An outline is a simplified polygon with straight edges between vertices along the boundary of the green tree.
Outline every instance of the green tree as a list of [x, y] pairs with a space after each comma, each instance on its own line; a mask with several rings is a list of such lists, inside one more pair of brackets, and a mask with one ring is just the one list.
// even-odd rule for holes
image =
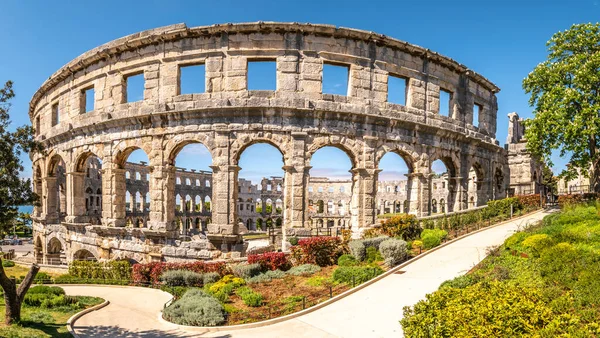
[[[4, 229], [12, 226], [18, 215], [18, 206], [37, 203], [38, 198], [32, 190], [30, 179], [21, 179], [20, 174], [24, 169], [19, 157], [22, 152], [35, 152], [43, 150], [41, 144], [35, 141], [33, 128], [29, 126], [18, 127], [14, 132], [9, 131], [10, 119], [9, 120], [10, 101], [15, 95], [12, 87], [13, 83], [9, 80], [0, 91], [0, 226]], [[0, 264], [0, 284], [4, 290], [5, 310], [5, 323], [9, 325], [20, 320], [20, 314], [21, 304], [26, 293], [39, 269], [34, 263], [27, 275], [18, 287], [14, 279], [8, 278]]]
[[549, 54], [547, 60], [539, 64], [523, 81], [523, 89], [531, 96], [529, 102], [533, 108], [534, 118], [525, 122], [527, 143], [528, 148], [532, 153], [541, 157], [552, 167], [551, 155], [553, 150], [559, 150], [561, 157], [570, 154], [570, 166], [560, 174], [568, 178], [575, 176], [579, 169], [586, 173], [589, 171], [590, 185], [596, 192], [600, 192], [600, 155], [598, 149], [600, 134], [600, 23], [594, 24], [576, 24], [566, 31], [555, 33], [547, 43]]
[[549, 166], [545, 165], [544, 164], [542, 171], [542, 184], [549, 188], [553, 193], [557, 193], [557, 189], [558, 177], [554, 176], [554, 174], [552, 170]]

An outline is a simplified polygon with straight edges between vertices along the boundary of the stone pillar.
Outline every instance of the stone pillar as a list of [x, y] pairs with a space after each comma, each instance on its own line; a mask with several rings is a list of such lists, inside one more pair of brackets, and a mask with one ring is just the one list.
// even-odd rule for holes
[[427, 171], [426, 173], [418, 173], [416, 174], [418, 178], [419, 184], [419, 197], [420, 213], [419, 213], [421, 217], [431, 215], [431, 205], [432, 191], [431, 187], [433, 174], [431, 174]]
[[102, 174], [102, 201], [103, 205], [102, 212], [104, 225], [109, 226], [116, 226], [118, 227], [125, 226], [126, 221], [125, 216], [125, 199], [126, 191], [125, 170], [120, 168], [117, 164], [109, 162], [104, 162]]
[[[405, 175], [407, 178], [406, 199], [407, 197], [409, 208], [408, 213], [413, 214], [419, 216], [421, 208], [420, 205], [420, 200], [419, 196], [420, 188], [420, 174], [410, 173]], [[407, 210], [404, 210], [404, 206], [402, 206], [404, 213]]]
[[208, 232], [214, 234], [237, 235], [238, 231], [236, 202], [238, 197], [238, 192], [236, 188], [240, 167], [236, 165], [220, 165], [211, 166], [213, 173], [213, 195], [211, 208], [212, 212], [212, 223], [208, 225]]
[[375, 203], [376, 197], [376, 189], [377, 177], [380, 170], [372, 168], [353, 168], [350, 172], [353, 174], [352, 181], [353, 179], [351, 206], [351, 226], [353, 231], [358, 231], [359, 228], [371, 225], [376, 222], [376, 207]]
[[82, 223], [89, 222], [86, 213], [84, 185], [85, 173], [79, 172], [69, 172], [66, 177], [67, 193], [67, 213], [66, 222], [73, 223]]
[[172, 231], [176, 229], [175, 218], [175, 166], [169, 165], [153, 165], [150, 169], [150, 180], [149, 184], [150, 200], [150, 206], [148, 227], [153, 230], [162, 231]]
[[57, 177], [53, 176], [50, 176], [43, 179], [45, 196], [46, 201], [44, 207], [44, 212], [47, 224], [52, 224], [58, 221], [58, 216], [59, 196], [57, 182]]

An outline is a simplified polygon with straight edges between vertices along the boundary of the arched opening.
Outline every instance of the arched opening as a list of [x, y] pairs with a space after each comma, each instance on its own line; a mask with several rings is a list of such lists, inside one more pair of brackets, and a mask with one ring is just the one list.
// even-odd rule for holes
[[150, 183], [147, 178], [150, 173], [150, 169], [148, 165], [149, 161], [147, 154], [142, 149], [136, 148], [129, 148], [117, 155], [117, 162], [124, 173], [117, 173], [117, 175], [122, 175], [119, 180], [125, 180], [125, 191], [116, 191], [118, 202], [122, 195], [124, 199], [124, 210], [126, 222], [126, 226], [143, 228], [147, 227], [147, 221], [149, 213], [150, 201]]
[[[170, 156], [172, 163], [175, 167], [175, 180], [173, 188], [173, 194], [175, 214], [185, 216], [180, 226], [180, 235], [187, 236], [193, 233], [194, 223], [190, 215], [201, 213], [205, 215], [211, 215], [210, 200], [211, 202], [212, 190], [211, 185], [213, 173], [210, 167], [212, 164], [212, 157], [210, 152], [206, 146], [200, 143], [189, 142], [185, 142], [177, 146]], [[204, 201], [201, 196], [205, 196]]]
[[313, 224], [319, 227], [335, 225], [335, 222], [331, 223], [326, 223], [325, 217], [331, 218], [333, 216], [350, 221], [352, 203], [346, 203], [341, 201], [353, 201], [353, 179], [351, 171], [354, 166], [352, 157], [347, 150], [342, 147], [332, 146], [326, 146], [319, 149], [311, 155], [310, 162], [311, 168], [309, 172], [308, 199], [317, 202], [308, 208], [309, 216], [313, 221]]
[[[450, 160], [439, 159], [432, 162], [431, 167], [430, 187], [431, 191], [431, 201], [437, 200], [437, 212], [447, 213], [448, 212], [452, 212], [454, 209], [453, 201], [455, 188], [455, 171]], [[433, 190], [434, 184], [436, 188]], [[431, 210], [432, 214], [433, 210]]]
[[[42, 176], [42, 170], [40, 166], [41, 165], [36, 165], [35, 168], [33, 180], [34, 190], [35, 194], [40, 198], [42, 198], [42, 194], [43, 190], [42, 187], [43, 183]], [[36, 203], [34, 206], [34, 212], [33, 212], [35, 216], [39, 216], [42, 212], [42, 207], [44, 207], [40, 204]]]
[[260, 218], [259, 217], [256, 221], [256, 228], [255, 230], [263, 231], [264, 230], [263, 227], [263, 220]]
[[467, 191], [468, 203], [468, 208], [472, 208], [486, 204], [489, 198], [485, 195], [485, 189], [483, 189], [484, 177], [482, 168], [476, 163], [470, 168], [468, 175]]
[[73, 260], [80, 260], [97, 261], [97, 259], [93, 253], [92, 254], [89, 250], [83, 249], [79, 249], [81, 250], [77, 250], [73, 255]]
[[58, 155], [54, 155], [50, 161], [48, 169], [48, 176], [46, 180], [47, 188], [46, 206], [47, 208], [47, 222], [56, 222], [56, 223], [64, 221], [66, 214], [66, 198], [67, 194], [66, 187], [66, 166], [64, 160]]
[[[394, 213], [416, 213], [418, 205], [418, 186], [413, 182], [412, 171], [412, 165], [411, 161], [407, 160], [408, 156], [391, 151], [386, 153], [379, 161], [377, 169], [381, 170], [378, 175], [377, 192], [377, 201], [385, 201], [394, 200], [393, 204], [388, 208], [392, 210], [386, 211], [386, 206], [381, 203], [377, 206], [377, 214]], [[400, 202], [407, 199], [407, 208]]]
[[432, 199], [431, 203], [431, 207], [432, 211], [431, 209], [432, 214], [434, 214], [438, 213], [438, 210], [437, 203], [436, 199]]
[[[254, 218], [260, 216], [269, 217], [265, 223], [267, 227], [276, 225], [270, 215], [283, 215], [284, 187], [284, 173], [283, 169], [284, 163], [283, 153], [274, 144], [263, 142], [257, 142], [249, 145], [242, 149], [239, 155], [238, 164], [240, 168], [237, 184], [238, 200], [237, 207], [238, 215], [243, 218]], [[256, 229], [260, 229], [257, 218]]]

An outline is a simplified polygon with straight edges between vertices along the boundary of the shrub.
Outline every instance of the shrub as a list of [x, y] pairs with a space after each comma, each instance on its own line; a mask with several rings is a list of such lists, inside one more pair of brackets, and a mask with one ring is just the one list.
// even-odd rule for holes
[[387, 266], [391, 267], [405, 260], [408, 254], [406, 242], [398, 239], [390, 238], [380, 244], [379, 250], [385, 261]]
[[338, 266], [353, 266], [358, 264], [358, 263], [355, 257], [351, 255], [345, 254], [339, 257], [337, 262]]
[[440, 245], [442, 241], [446, 238], [447, 234], [446, 230], [436, 229], [425, 229], [421, 235], [421, 239], [423, 243], [423, 247], [426, 249], [430, 249]]
[[268, 271], [263, 274], [265, 275], [272, 279], [280, 279], [285, 277], [286, 273], [280, 270], [275, 270], [271, 271]]
[[385, 236], [382, 236], [378, 237], [361, 240], [366, 248], [370, 247], [374, 247], [377, 251], [379, 249], [379, 245], [384, 241], [388, 239], [390, 237]]
[[535, 254], [539, 255], [542, 250], [549, 247], [553, 245], [553, 241], [554, 242], [550, 236], [546, 234], [535, 234], [523, 239], [522, 246], [526, 248], [530, 248]]
[[[449, 331], [454, 336], [487, 336], [508, 337], [537, 335], [547, 325], [552, 321], [558, 319], [542, 301], [540, 295], [533, 289], [514, 285], [510, 283], [493, 281], [486, 283], [480, 283], [462, 288], [445, 288], [427, 295], [425, 300], [420, 301], [412, 308], [404, 307], [404, 317], [401, 322], [405, 335], [409, 337], [423, 337], [446, 336]], [[424, 325], [424, 323], [435, 323], [435, 325]]]
[[414, 240], [412, 243], [412, 247], [419, 248], [423, 248], [423, 244], [422, 240]]
[[288, 274], [296, 276], [302, 276], [311, 275], [315, 273], [320, 271], [321, 269], [319, 266], [311, 264], [305, 264], [298, 266], [294, 267], [287, 271], [287, 275]]
[[219, 273], [215, 272], [208, 272], [203, 274], [202, 273], [203, 279], [203, 283], [204, 285], [217, 282], [221, 277]]
[[288, 260], [285, 253], [281, 252], [267, 252], [267, 253], [251, 255], [248, 256], [248, 264], [260, 264], [262, 271], [272, 270], [276, 270], [278, 269], [284, 271], [288, 270], [292, 266]]
[[52, 280], [51, 276], [48, 274], [44, 272], [38, 272], [34, 278], [34, 283], [42, 284], [45, 283], [50, 283]]
[[254, 277], [248, 279], [245, 281], [249, 284], [253, 284], [270, 282], [273, 279], [266, 274], [265, 272]]
[[333, 265], [337, 262], [337, 258], [343, 253], [343, 248], [340, 237], [312, 237], [311, 238], [303, 239], [299, 241], [297, 246], [292, 246], [292, 255], [295, 261], [301, 264], [316, 264], [320, 266], [328, 266]]
[[366, 248], [362, 241], [360, 240], [354, 240], [349, 242], [349, 248], [352, 255], [353, 256], [359, 261], [363, 261], [365, 259], [366, 255]]
[[235, 277], [232, 275], [227, 275], [215, 283], [205, 285], [204, 290], [208, 293], [212, 295], [221, 302], [225, 302], [229, 301], [229, 297], [235, 289], [246, 284], [245, 280], [241, 278]]
[[87, 261], [73, 261], [69, 266], [69, 275], [79, 278], [86, 279], [96, 279], [119, 280], [124, 280], [128, 281], [131, 280], [131, 265], [128, 261], [122, 260], [116, 260], [105, 262]]
[[298, 237], [294, 236], [288, 237], [288, 242], [292, 245], [297, 245], [298, 243]]
[[59, 287], [51, 286], [38, 285], [30, 288], [27, 292], [27, 294], [44, 294], [57, 295], [55, 296], [61, 295], [65, 295], [65, 290]]
[[15, 265], [15, 263], [13, 261], [9, 260], [3, 260], [2, 262], [2, 266], [5, 267], [14, 267]]
[[159, 284], [162, 273], [169, 270], [185, 270], [192, 271], [197, 273], [216, 272], [221, 276], [225, 276], [228, 272], [227, 265], [223, 262], [212, 262], [208, 263], [203, 261], [195, 261], [197, 262], [185, 263], [177, 263], [155, 262], [143, 264], [134, 264], [132, 271], [132, 278], [134, 283], [139, 283], [144, 284], [148, 283], [155, 284]]
[[382, 261], [384, 259], [383, 258], [379, 252], [375, 247], [371, 246], [366, 248], [366, 262], [371, 263], [378, 261]]
[[163, 273], [160, 278], [166, 285], [171, 286], [186, 286], [190, 287], [197, 286], [201, 286], [203, 283], [203, 275], [195, 272], [183, 270], [170, 270]]
[[225, 324], [225, 312], [223, 306], [214, 298], [199, 289], [190, 289], [178, 300], [174, 302], [163, 311], [163, 317], [167, 320], [180, 325], [207, 326], [215, 326]]
[[391, 237], [400, 237], [407, 240], [418, 238], [422, 230], [415, 215], [405, 214], [399, 214], [401, 215], [394, 216], [388, 219], [382, 224], [381, 229], [382, 234]]
[[280, 270], [272, 270], [274, 271], [269, 270], [269, 271], [260, 274], [254, 277], [248, 279], [245, 281], [249, 284], [253, 284], [260, 283], [269, 282], [273, 279], [280, 279], [285, 277], [286, 273]]
[[377, 265], [369, 265], [367, 266], [342, 266], [337, 268], [334, 272], [332, 277], [335, 282], [344, 283], [353, 285], [357, 285], [365, 282], [383, 273], [383, 269]]
[[263, 301], [263, 296], [260, 294], [252, 290], [251, 288], [247, 287], [241, 287], [237, 289], [236, 294], [243, 300], [246, 305], [253, 307], [258, 307], [262, 305]]
[[253, 264], [240, 264], [233, 266], [233, 270], [234, 274], [235, 275], [241, 278], [247, 279], [258, 275], [261, 273], [261, 265], [257, 263]]

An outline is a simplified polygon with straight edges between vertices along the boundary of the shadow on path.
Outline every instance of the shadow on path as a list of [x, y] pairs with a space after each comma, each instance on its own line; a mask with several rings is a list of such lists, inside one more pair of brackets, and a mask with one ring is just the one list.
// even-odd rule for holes
[[[74, 326], [76, 333], [81, 337], [113, 337], [136, 338], [167, 338], [190, 337], [202, 337], [210, 332], [201, 332], [192, 335], [188, 332], [180, 331], [176, 329], [168, 331], [158, 330], [150, 330], [133, 332], [116, 326], [102, 326], [84, 327]], [[218, 336], [212, 336], [219, 338], [231, 338], [230, 333]]]

